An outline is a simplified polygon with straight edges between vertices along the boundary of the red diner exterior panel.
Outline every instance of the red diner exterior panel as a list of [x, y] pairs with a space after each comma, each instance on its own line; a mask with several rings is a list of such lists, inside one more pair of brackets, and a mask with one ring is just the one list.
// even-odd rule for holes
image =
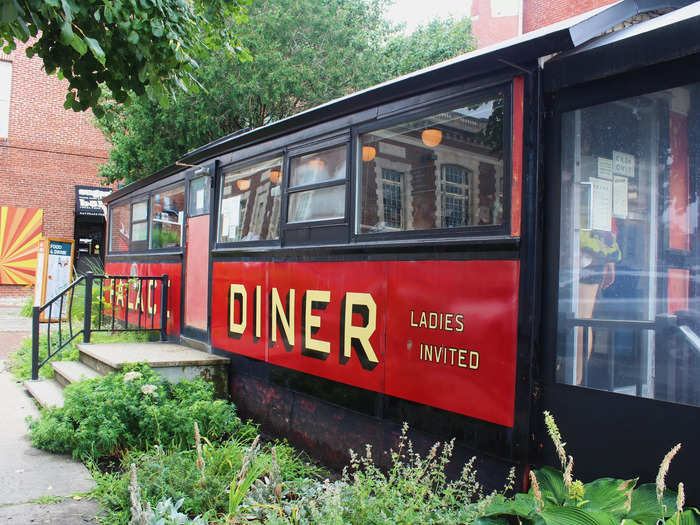
[[213, 267], [212, 342], [215, 347], [291, 369], [362, 388], [410, 400], [509, 427], [513, 426], [519, 267], [518, 261], [355, 261], [351, 262], [216, 262]]
[[[104, 292], [104, 299], [107, 306], [107, 315], [112, 315], [108, 305], [116, 304], [115, 317], [123, 321], [127, 320], [128, 309], [128, 323], [149, 328], [160, 329], [160, 300], [161, 286], [158, 282], [150, 293], [146, 282], [141, 288], [137, 283], [117, 282], [111, 291], [110, 282], [106, 281]], [[167, 333], [171, 336], [178, 336], [181, 331], [180, 309], [181, 299], [181, 264], [176, 262], [146, 263], [106, 261], [105, 266], [105, 275], [143, 277], [160, 277], [164, 274], [168, 275], [169, 284], [168, 289], [168, 318]], [[153, 313], [153, 325], [151, 325], [150, 313]], [[122, 298], [118, 296], [123, 289]]]

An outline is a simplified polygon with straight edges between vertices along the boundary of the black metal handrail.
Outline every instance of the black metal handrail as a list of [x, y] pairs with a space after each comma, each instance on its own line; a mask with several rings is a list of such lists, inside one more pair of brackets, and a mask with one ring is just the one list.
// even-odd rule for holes
[[[99, 275], [88, 272], [77, 279], [61, 292], [43, 305], [33, 307], [32, 332], [32, 380], [38, 379], [40, 368], [82, 334], [84, 342], [89, 343], [93, 332], [114, 332], [147, 331], [160, 332], [160, 341], [167, 341], [167, 322], [168, 278], [167, 274], [152, 277]], [[79, 331], [74, 329], [72, 316], [76, 290], [83, 281], [85, 281], [84, 314], [82, 327]], [[46, 325], [47, 355], [42, 361], [39, 356], [40, 331], [42, 322]], [[129, 311], [131, 306], [129, 289], [136, 284], [136, 304], [138, 312], [137, 319], [129, 320]], [[117, 304], [121, 298], [124, 319], [117, 317]], [[93, 296], [95, 281], [99, 282], [99, 294], [97, 300]], [[93, 304], [96, 300], [98, 308], [97, 319], [93, 321]], [[155, 301], [154, 293], [160, 281], [160, 297]], [[51, 334], [52, 324], [57, 326], [57, 333]], [[160, 314], [160, 322], [157, 328], [155, 318]], [[105, 302], [105, 291], [111, 300]], [[161, 310], [157, 315], [157, 304]], [[147, 296], [144, 301], [144, 290]]]

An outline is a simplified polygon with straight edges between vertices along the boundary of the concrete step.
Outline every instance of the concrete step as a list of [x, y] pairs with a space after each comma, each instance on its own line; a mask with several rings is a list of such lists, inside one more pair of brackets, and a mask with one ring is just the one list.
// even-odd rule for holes
[[45, 380], [27, 381], [24, 382], [24, 386], [43, 408], [48, 408], [54, 406], [59, 408], [63, 406], [64, 400], [61, 385], [56, 381], [52, 379], [43, 379]]
[[61, 361], [57, 362], [50, 362], [55, 372], [54, 377], [59, 384], [64, 387], [71, 383], [84, 379], [88, 379], [102, 376], [98, 372], [81, 362], [77, 361]]
[[151, 368], [155, 369], [171, 382], [177, 382], [183, 379], [193, 380], [196, 376], [215, 383], [217, 393], [224, 395], [227, 388], [229, 359], [200, 351], [179, 344], [159, 342], [139, 342], [135, 343], [98, 343], [92, 344], [82, 343], [78, 344], [80, 361], [102, 375], [122, 369], [125, 364], [132, 363], [146, 362]]

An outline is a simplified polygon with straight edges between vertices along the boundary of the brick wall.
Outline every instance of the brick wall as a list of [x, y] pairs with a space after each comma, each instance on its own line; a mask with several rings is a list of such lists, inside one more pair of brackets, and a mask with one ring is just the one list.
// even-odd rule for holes
[[616, 2], [616, 0], [523, 0], [523, 32], [526, 33], [537, 29], [584, 13]]
[[515, 15], [505, 16], [494, 9], [498, 5], [491, 0], [473, 0], [471, 10], [472, 28], [479, 48], [485, 47], [517, 36], [519, 32], [519, 15]]
[[[74, 237], [75, 185], [103, 186], [98, 175], [98, 166], [108, 158], [109, 147], [102, 134], [93, 124], [94, 117], [91, 112], [76, 113], [63, 107], [68, 82], [59, 80], [55, 75], [48, 76], [44, 71], [42, 61], [35, 57], [30, 59], [25, 55], [26, 44], [18, 43], [18, 49], [9, 55], [0, 54], [0, 60], [12, 61], [12, 79], [8, 139], [0, 139], [0, 204], [21, 207], [38, 207], [44, 209], [43, 236]], [[8, 285], [0, 285], [0, 297], [27, 293], [27, 288]]]

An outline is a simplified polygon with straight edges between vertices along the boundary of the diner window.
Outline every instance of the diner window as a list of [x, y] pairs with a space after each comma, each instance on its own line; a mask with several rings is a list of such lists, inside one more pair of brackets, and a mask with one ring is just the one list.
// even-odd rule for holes
[[294, 157], [290, 160], [289, 202], [287, 223], [294, 223], [345, 218], [345, 182], [347, 175], [347, 144], [321, 151]]
[[147, 237], [148, 233], [148, 201], [140, 201], [132, 204], [131, 211], [131, 239], [130, 250], [146, 250], [148, 247]]
[[698, 181], [700, 177], [700, 147], [696, 138], [700, 130], [700, 83], [566, 112], [562, 115], [561, 184], [561, 217], [559, 259], [559, 335], [557, 348], [556, 379], [561, 383], [631, 395], [700, 406], [700, 350], [697, 337], [700, 332], [700, 250], [698, 246]]
[[190, 180], [189, 193], [188, 215], [191, 217], [205, 214], [209, 212], [209, 202], [210, 198], [209, 181], [209, 176], [204, 175]]
[[239, 168], [224, 173], [222, 180], [219, 216], [219, 242], [260, 241], [274, 240], [279, 238], [279, 227], [281, 199], [281, 188], [283, 157], [277, 157], [272, 159]]
[[119, 252], [128, 251], [130, 242], [130, 204], [128, 202], [110, 206], [110, 216], [109, 220], [110, 236], [110, 251]]
[[183, 224], [185, 204], [185, 195], [184, 186], [181, 185], [170, 189], [162, 190], [152, 193], [151, 217], [150, 221], [151, 227], [151, 249], [162, 249], [180, 247], [182, 243]]
[[376, 233], [394, 231], [465, 228], [476, 226], [498, 226], [503, 224], [504, 194], [504, 134], [505, 96], [499, 92], [477, 98], [473, 102], [360, 135], [358, 153], [360, 168], [356, 233]]

